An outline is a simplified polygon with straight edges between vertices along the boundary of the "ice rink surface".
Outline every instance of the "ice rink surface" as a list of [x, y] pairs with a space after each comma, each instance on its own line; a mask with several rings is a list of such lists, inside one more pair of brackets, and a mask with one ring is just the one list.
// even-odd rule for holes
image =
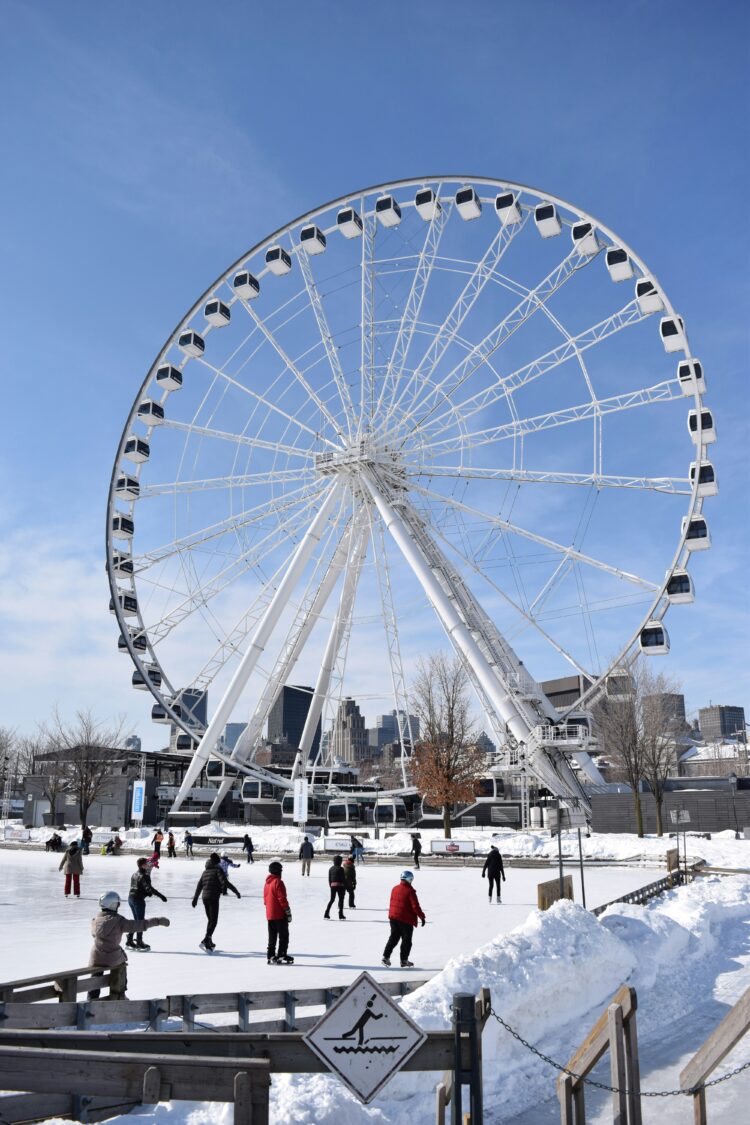
[[[293, 915], [290, 949], [296, 964], [288, 968], [266, 965], [266, 926], [262, 894], [269, 856], [230, 870], [230, 878], [243, 896], [239, 901], [231, 893], [222, 900], [220, 918], [214, 939], [221, 954], [206, 954], [197, 947], [205, 931], [205, 916], [201, 903], [193, 910], [191, 899], [207, 856], [164, 858], [152, 881], [170, 900], [148, 899], [147, 916], [166, 915], [171, 921], [170, 929], [154, 928], [145, 936], [152, 952], [130, 956], [128, 995], [133, 999], [181, 993], [273, 989], [285, 974], [292, 976], [296, 987], [347, 984], [364, 968], [380, 979], [405, 973], [398, 965], [388, 970], [379, 964], [388, 933], [387, 912], [390, 891], [403, 867], [369, 861], [357, 868], [356, 910], [346, 910], [346, 921], [324, 921], [329, 858], [315, 858], [311, 876], [302, 878], [298, 861], [284, 863], [284, 878]], [[125, 900], [136, 856], [103, 857], [93, 853], [85, 858], [80, 900], [64, 898], [60, 856], [41, 851], [0, 848], [1, 885], [0, 900], [1, 979], [15, 979], [86, 965], [91, 944], [89, 926], [101, 892], [116, 889]], [[452, 869], [423, 867], [415, 873], [415, 886], [428, 922], [415, 933], [412, 974], [420, 978], [440, 971], [451, 956], [472, 952], [481, 944], [518, 926], [536, 907], [536, 885], [557, 875], [557, 867], [508, 868], [501, 905], [487, 905], [487, 884], [477, 867], [459, 867]], [[655, 870], [611, 866], [585, 869], [587, 906], [605, 903], [659, 877]], [[573, 877], [575, 900], [580, 902], [580, 878], [577, 868], [565, 867]], [[121, 910], [130, 918], [126, 901]]]

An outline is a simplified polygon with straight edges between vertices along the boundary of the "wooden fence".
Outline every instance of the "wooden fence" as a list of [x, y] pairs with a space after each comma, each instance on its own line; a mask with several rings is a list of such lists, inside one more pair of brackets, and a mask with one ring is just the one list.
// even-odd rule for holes
[[750, 988], [748, 988], [735, 1006], [731, 1009], [683, 1070], [680, 1076], [680, 1087], [685, 1090], [693, 1090], [694, 1125], [707, 1125], [707, 1112], [705, 1083], [718, 1065], [747, 1032], [750, 1028]]

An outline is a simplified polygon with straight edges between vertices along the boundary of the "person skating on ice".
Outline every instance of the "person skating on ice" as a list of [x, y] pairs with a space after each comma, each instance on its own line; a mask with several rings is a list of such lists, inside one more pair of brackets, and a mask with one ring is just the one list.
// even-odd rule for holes
[[239, 868], [240, 864], [232, 861], [226, 852], [222, 854], [220, 861], [220, 866], [225, 876], [228, 878], [228, 872], [229, 868]]
[[399, 883], [392, 889], [388, 916], [391, 930], [382, 959], [384, 965], [390, 967], [390, 957], [397, 945], [401, 942], [400, 957], [401, 968], [412, 968], [414, 963], [409, 960], [412, 944], [414, 929], [420, 919], [423, 927], [427, 922], [412, 883], [414, 877], [412, 871], [403, 871]]
[[176, 841], [173, 832], [170, 830], [168, 834], [167, 845], [167, 852], [168, 858], [176, 858]]
[[356, 1033], [358, 1037], [358, 1046], [363, 1046], [364, 1040], [364, 1031], [368, 1022], [383, 1018], [384, 1013], [376, 1013], [372, 1010], [376, 996], [374, 994], [367, 1003], [365, 1010], [348, 1032], [340, 1036], [343, 1039], [353, 1038]]
[[356, 868], [354, 860], [351, 856], [346, 858], [343, 865], [343, 871], [346, 891], [348, 896], [348, 904], [349, 908], [356, 908], [354, 899], [357, 882]]
[[492, 845], [485, 861], [482, 871], [482, 877], [488, 876], [489, 886], [489, 900], [490, 904], [492, 900], [493, 884], [496, 889], [496, 899], [499, 904], [501, 900], [500, 893], [500, 882], [505, 880], [504, 868], [501, 855], [497, 847]]
[[[137, 921], [142, 921], [145, 917], [146, 899], [154, 895], [166, 903], [168, 898], [152, 886], [147, 859], [142, 857], [137, 862], [137, 869], [131, 877], [128, 902], [133, 918]], [[132, 932], [127, 935], [125, 946], [147, 952], [150, 948], [143, 940], [142, 932], [138, 932], [135, 940]]]
[[221, 895], [230, 889], [240, 900], [241, 894], [227, 878], [220, 866], [220, 856], [216, 853], [211, 853], [197, 884], [192, 901], [193, 908], [197, 907], [198, 897], [202, 898], [203, 904], [207, 919], [206, 935], [198, 946], [208, 952], [212, 952], [216, 948], [212, 938], [218, 922]]
[[152, 838], [151, 843], [158, 858], [161, 852], [161, 847], [164, 837], [164, 835], [161, 829], [157, 828]]
[[80, 878], [83, 872], [82, 851], [75, 840], [64, 853], [59, 866], [59, 870], [64, 871], [65, 876], [64, 889], [65, 898], [70, 896], [71, 886], [75, 897], [80, 899]]
[[314, 847], [308, 836], [305, 836], [303, 841], [299, 850], [299, 858], [301, 862], [302, 871], [302, 875], [310, 877], [310, 871], [311, 863], [314, 857]]
[[294, 958], [288, 955], [289, 933], [289, 924], [292, 918], [285, 885], [281, 878], [283, 869], [280, 861], [272, 861], [269, 865], [269, 873], [265, 882], [263, 895], [268, 929], [267, 964], [293, 964]]
[[254, 859], [253, 854], [255, 849], [251, 837], [246, 833], [243, 838], [242, 851], [247, 853], [247, 863], [249, 864], [254, 863]]
[[[108, 891], [99, 898], [100, 912], [91, 920], [91, 932], [94, 942], [88, 962], [89, 967], [97, 969], [109, 969], [127, 965], [127, 956], [121, 945], [123, 934], [131, 936], [135, 933], [140, 936], [142, 932], [153, 927], [171, 925], [167, 917], [157, 917], [150, 919], [127, 919], [119, 916], [120, 896], [116, 891]], [[127, 978], [126, 971], [123, 966], [119, 989], [114, 990], [110, 989], [110, 999], [124, 999], [127, 987]], [[99, 999], [100, 988], [95, 987], [88, 992], [88, 1000]], [[94, 985], [102, 978], [94, 974], [90, 982]]]
[[422, 846], [419, 838], [416, 834], [412, 834], [412, 846], [411, 851], [413, 856], [415, 868], [420, 870], [420, 856], [422, 852]]
[[330, 909], [336, 899], [338, 899], [338, 916], [340, 920], [346, 920], [343, 909], [344, 903], [344, 898], [346, 887], [343, 869], [343, 862], [341, 854], [333, 857], [333, 862], [328, 872], [328, 880], [330, 891], [330, 895], [329, 902], [324, 913], [324, 918], [330, 919]]
[[186, 857], [193, 857], [193, 836], [190, 831], [186, 831], [184, 837], [184, 841], [185, 851]]

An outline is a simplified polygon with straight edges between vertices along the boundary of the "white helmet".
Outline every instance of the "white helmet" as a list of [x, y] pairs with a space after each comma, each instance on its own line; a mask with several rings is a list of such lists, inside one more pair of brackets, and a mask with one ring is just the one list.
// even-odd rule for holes
[[101, 895], [99, 899], [99, 905], [102, 910], [116, 912], [119, 908], [121, 901], [119, 894], [115, 891], [108, 891]]

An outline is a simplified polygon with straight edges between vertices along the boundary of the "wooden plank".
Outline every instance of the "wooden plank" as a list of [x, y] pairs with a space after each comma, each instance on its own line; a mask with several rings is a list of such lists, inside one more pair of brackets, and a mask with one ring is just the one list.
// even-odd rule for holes
[[251, 1097], [251, 1078], [246, 1072], [237, 1072], [234, 1078], [234, 1125], [254, 1125], [253, 1118], [253, 1109]]
[[549, 909], [554, 903], [562, 898], [573, 900], [573, 883], [572, 876], [566, 874], [563, 878], [563, 895], [560, 894], [560, 882], [558, 878], [537, 884], [538, 909], [543, 911]]
[[680, 1077], [680, 1088], [690, 1089], [703, 1083], [716, 1067], [750, 1028], [750, 986], [730, 1011], [729, 1011], [681, 1072]]
[[575, 1125], [573, 1105], [573, 1080], [571, 1076], [567, 1075], [561, 1075], [557, 1083], [558, 1089], [558, 1097], [560, 1104], [560, 1117], [561, 1125]]
[[148, 1066], [144, 1072], [142, 1084], [142, 1104], [147, 1106], [158, 1104], [161, 1100], [161, 1076], [158, 1067], [154, 1066]]
[[[51, 1117], [68, 1117], [72, 1109], [72, 1096], [68, 1094], [15, 1094], [0, 1097], [0, 1122], [12, 1124], [36, 1121], [43, 1121]], [[92, 1097], [87, 1107], [88, 1119], [93, 1122], [112, 1118], [114, 1113], [128, 1113], [139, 1103], [131, 1100], [114, 1106], [111, 1097], [100, 1098]]]
[[[586, 1075], [606, 1052], [609, 1042], [608, 1009], [602, 1014], [575, 1053], [567, 1062], [566, 1069], [581, 1075]], [[623, 1016], [626, 1020], [637, 1007], [637, 1000], [635, 990], [624, 984], [613, 997], [609, 1004], [619, 1004], [623, 1011]]]
[[633, 1010], [624, 1024], [625, 1053], [628, 1093], [628, 1119], [629, 1125], [642, 1125], [640, 1077], [637, 1031], [637, 1016]]
[[86, 967], [50, 973], [45, 975], [4, 982], [0, 983], [0, 994], [6, 991], [45, 983], [51, 983], [55, 981], [73, 977], [74, 978], [90, 972], [90, 968]]
[[705, 1087], [701, 1087], [697, 1093], [693, 1097], [693, 1119], [694, 1125], [707, 1125], [707, 1113], [705, 1091]]
[[627, 1101], [624, 1039], [623, 1010], [620, 1004], [614, 1003], [607, 1008], [607, 1015], [609, 1039], [611, 1085], [615, 1088], [612, 1093], [613, 1125], [627, 1125]]

